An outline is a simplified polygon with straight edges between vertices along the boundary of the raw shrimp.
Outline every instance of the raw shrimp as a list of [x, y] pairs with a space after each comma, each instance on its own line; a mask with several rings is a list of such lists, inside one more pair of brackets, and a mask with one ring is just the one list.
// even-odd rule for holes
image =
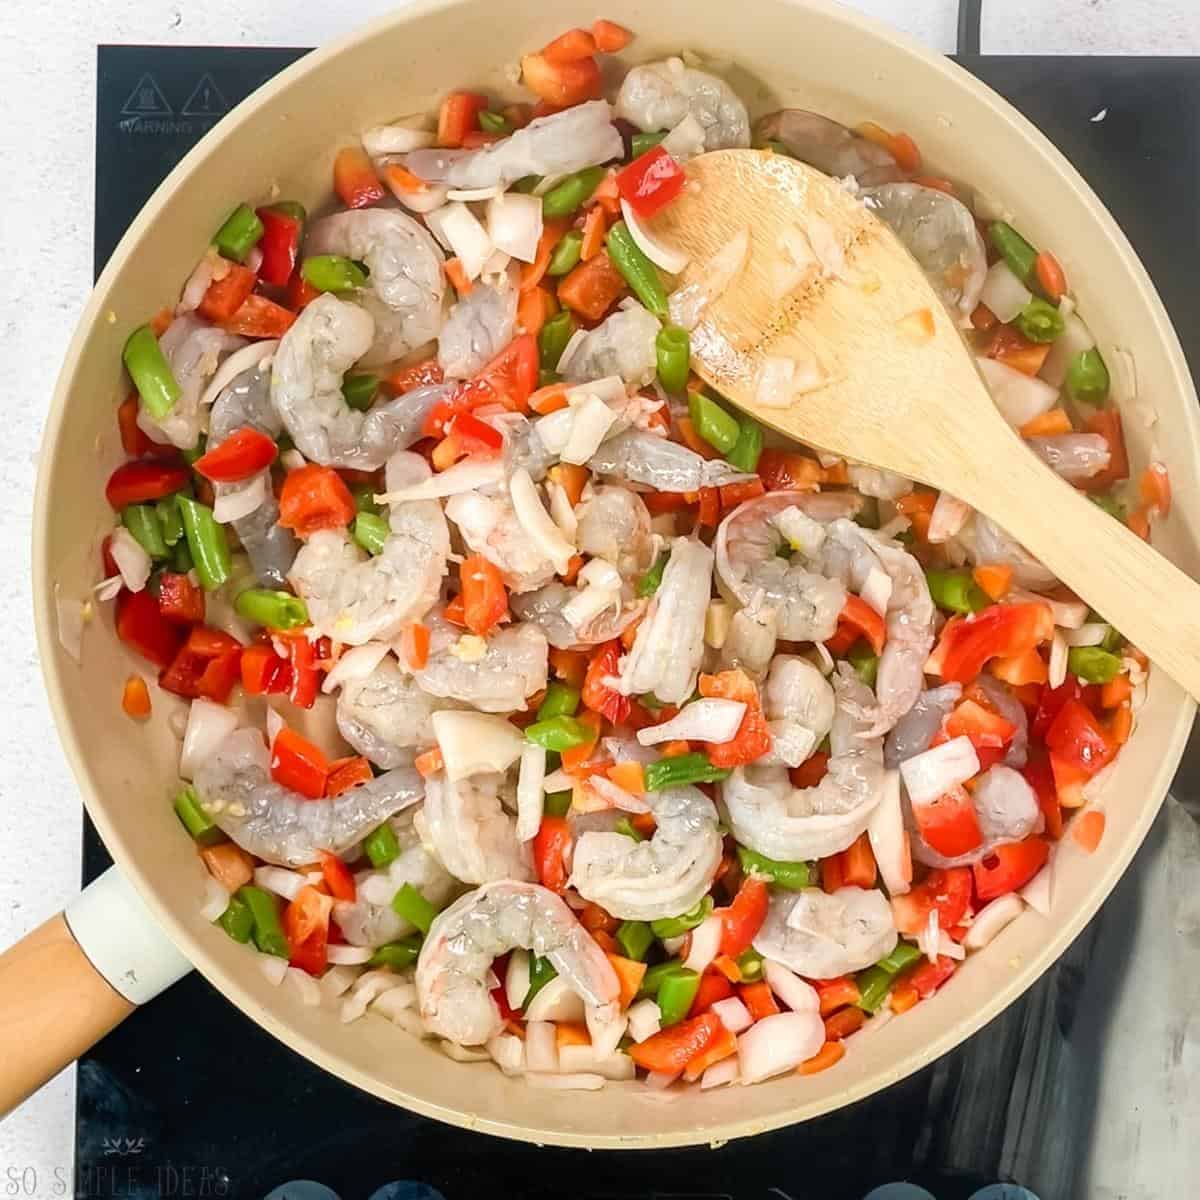
[[537, 625], [527, 622], [501, 627], [485, 639], [468, 634], [447, 622], [438, 614], [432, 614], [424, 621], [432, 631], [427, 665], [413, 673], [421, 688], [432, 695], [462, 702], [484, 712], [510, 712], [523, 709], [526, 698], [546, 687], [548, 646], [546, 636]]
[[559, 896], [537, 884], [503, 881], [483, 885], [459, 899], [435, 919], [421, 949], [415, 976], [420, 1012], [430, 1031], [460, 1045], [482, 1045], [503, 1028], [501, 1012], [489, 993], [489, 973], [493, 960], [519, 946], [548, 961], [586, 1005], [590, 1024], [609, 1024], [616, 1017], [620, 983], [607, 957]]
[[835, 696], [832, 686], [812, 663], [797, 656], [777, 655], [771, 664], [763, 694], [763, 705], [772, 739], [772, 749], [758, 761], [762, 766], [781, 762], [790, 767], [798, 766], [808, 759], [832, 728], [835, 712]]
[[[314, 629], [345, 644], [360, 645], [372, 640], [387, 641], [399, 635], [406, 623], [420, 620], [437, 599], [450, 554], [449, 530], [438, 500], [413, 500], [392, 505], [389, 515], [389, 532], [380, 555], [371, 557], [341, 530], [322, 530], [312, 534], [296, 558], [288, 578], [305, 603]], [[399, 451], [388, 461], [387, 486], [390, 491], [417, 484], [432, 476], [429, 466], [420, 455]]]
[[[778, 491], [742, 503], [721, 522], [714, 543], [718, 588], [728, 601], [759, 614], [764, 622], [773, 614], [777, 636], [795, 641], [824, 641], [833, 635], [847, 595], [842, 584], [804, 566], [805, 551], [799, 551], [800, 561], [781, 558], [779, 552], [792, 546], [784, 530], [792, 521], [792, 509], [810, 522], [822, 523], [857, 512], [862, 499], [852, 493], [809, 493]], [[810, 557], [824, 543], [824, 531], [804, 526], [804, 548]]]
[[831, 521], [822, 553], [824, 571], [861, 592], [872, 572], [883, 571], [891, 582], [886, 611], [887, 639], [879, 663], [875, 689], [877, 703], [864, 717], [871, 722], [868, 737], [886, 733], [912, 706], [923, 688], [924, 664], [933, 645], [936, 612], [921, 565], [899, 545], [845, 519]]
[[452, 385], [426, 385], [362, 412], [349, 408], [342, 393], [342, 376], [370, 347], [374, 324], [367, 310], [325, 293], [310, 303], [281, 340], [274, 360], [271, 398], [295, 445], [306, 458], [324, 465], [369, 470], [378, 469], [395, 451], [404, 449], [421, 438], [423, 421], [435, 404], [452, 390]]
[[618, 688], [625, 696], [653, 692], [664, 703], [682, 704], [694, 690], [703, 657], [705, 616], [709, 602], [713, 556], [711, 549], [695, 539], [680, 537], [675, 540], [659, 586], [639, 627], [630, 653], [621, 662]]
[[594, 473], [604, 476], [615, 476], [627, 482], [646, 485], [658, 491], [673, 492], [697, 491], [702, 487], [713, 487], [748, 479], [754, 476], [739, 472], [721, 459], [706, 460], [687, 447], [657, 435], [634, 430], [628, 430], [602, 443], [587, 465]]
[[1028, 757], [1028, 715], [1024, 706], [1014, 694], [1009, 685], [990, 675], [981, 673], [977, 679], [974, 686], [984, 693], [991, 705], [1000, 716], [1009, 721], [1015, 726], [1015, 732], [1007, 750], [1003, 761], [1005, 765], [1017, 768], [1025, 767]]
[[190, 312], [175, 318], [159, 338], [159, 345], [180, 388], [180, 395], [165, 417], [158, 422], [139, 403], [137, 424], [153, 440], [166, 440], [181, 449], [194, 449], [205, 427], [206, 417], [201, 400], [207, 382], [215, 373], [223, 357], [247, 345], [247, 340], [207, 324]]
[[839, 664], [839, 674], [835, 678], [836, 710], [830, 734], [831, 752], [826, 776], [813, 787], [798, 789], [791, 786], [785, 766], [737, 768], [722, 785], [722, 797], [734, 836], [741, 843], [770, 858], [782, 861], [800, 861], [825, 857], [847, 848], [866, 828], [885, 791], [881, 738], [866, 734], [859, 712], [870, 707], [871, 693], [846, 664]]
[[789, 154], [828, 175], [838, 178], [853, 177], [863, 188], [899, 181], [904, 176], [890, 151], [827, 117], [801, 109], [783, 109], [760, 118], [755, 127], [756, 144], [771, 141], [781, 143]]
[[393, 815], [421, 800], [424, 785], [417, 771], [407, 768], [395, 769], [331, 798], [313, 800], [271, 780], [270, 770], [271, 755], [259, 729], [243, 728], [234, 731], [195, 771], [194, 786], [204, 813], [242, 848], [267, 862], [294, 867], [318, 861], [321, 851], [342, 854]]
[[961, 699], [962, 687], [959, 683], [951, 683], [921, 692], [908, 711], [897, 722], [887, 736], [884, 749], [884, 761], [887, 768], [896, 768], [902, 762], [927, 749], [945, 719]]
[[555, 565], [517, 518], [511, 501], [505, 496], [487, 496], [475, 490], [450, 497], [445, 504], [445, 514], [455, 526], [471, 551], [482, 555], [500, 569], [506, 588], [517, 594], [535, 590], [555, 578]]
[[459, 889], [457, 882], [421, 844], [413, 823], [413, 815], [420, 809], [412, 809], [389, 821], [401, 848], [400, 855], [385, 868], [362, 870], [355, 874], [356, 900], [334, 902], [334, 917], [347, 942], [353, 945], [374, 947], [398, 940], [415, 932], [415, 927], [392, 908], [391, 902], [396, 893], [407, 883], [437, 908], [441, 908]]
[[986, 248], [971, 211], [960, 201], [943, 191], [913, 183], [896, 182], [868, 189], [862, 194], [868, 208], [889, 225], [920, 265], [944, 304], [961, 318], [968, 318], [978, 304], [988, 268]]
[[500, 289], [477, 281], [469, 293], [453, 305], [438, 337], [438, 361], [446, 379], [464, 379], [475, 375], [512, 340], [516, 322], [518, 294], [516, 287], [506, 286]]
[[1071, 433], [1055, 436], [1029, 438], [1028, 443], [1035, 453], [1062, 478], [1072, 483], [1078, 483], [1094, 477], [1110, 465], [1111, 453], [1107, 440], [1099, 434], [1081, 433]]
[[912, 492], [914, 487], [913, 482], [902, 475], [889, 470], [851, 463], [847, 468], [850, 482], [854, 489], [864, 496], [870, 496], [878, 499], [895, 500]]
[[[292, 531], [278, 524], [279, 507], [270, 483], [269, 470], [237, 483], [214, 483], [214, 490], [218, 497], [256, 486], [264, 487], [264, 499], [254, 511], [232, 522], [234, 530], [246, 551], [259, 582], [265, 587], [282, 588], [300, 546]], [[261, 362], [234, 378], [213, 403], [206, 446], [209, 451], [219, 446], [236, 430], [248, 426], [273, 439], [278, 438], [283, 424], [270, 399], [271, 372], [267, 362]]]
[[566, 380], [573, 382], [587, 382], [618, 375], [627, 384], [636, 388], [651, 383], [656, 375], [657, 362], [655, 341], [660, 328], [659, 320], [639, 304], [615, 312], [580, 338], [564, 365], [560, 364], [560, 370]]
[[522, 621], [533, 623], [541, 629], [550, 645], [564, 650], [580, 645], [596, 645], [620, 636], [645, 611], [646, 603], [636, 598], [631, 584], [624, 585], [619, 595], [619, 603], [610, 605], [576, 627], [563, 614], [564, 608], [584, 592], [584, 588], [570, 587], [556, 580], [533, 592], [511, 596], [510, 607], [514, 615]]
[[768, 605], [762, 612], [753, 601], [752, 605], [734, 612], [724, 641], [719, 651], [719, 661], [722, 668], [736, 668], [744, 670], [756, 680], [760, 680], [768, 670], [776, 648], [775, 613]]
[[491, 423], [502, 432], [505, 439], [504, 458], [507, 479], [518, 469], [526, 470], [534, 482], [541, 482], [549, 469], [557, 460], [558, 456], [550, 452], [540, 438], [535, 422], [520, 414], [506, 412], [490, 416]]
[[765, 922], [754, 939], [753, 946], [765, 958], [772, 960], [809, 979], [831, 979], [869, 967], [891, 952], [899, 940], [890, 904], [880, 890], [846, 886], [830, 894], [813, 887], [794, 892], [772, 892]]
[[625, 77], [615, 103], [615, 113], [644, 132], [673, 129], [690, 114], [703, 127], [705, 151], [750, 146], [750, 124], [745, 105], [724, 80], [701, 70], [685, 66], [681, 59], [673, 57], [663, 61], [634, 67]]
[[548, 178], [570, 174], [591, 166], [620, 159], [624, 152], [621, 137], [612, 122], [612, 111], [606, 101], [596, 99], [535, 120], [506, 138], [475, 151], [417, 150], [405, 159], [408, 169], [423, 179], [461, 189], [479, 189], [507, 185], [532, 174]]
[[411, 764], [416, 752], [433, 746], [436, 742], [431, 721], [433, 712], [456, 705], [435, 699], [423, 691], [412, 677], [402, 672], [395, 660], [388, 655], [368, 677], [348, 681], [343, 685], [337, 701], [337, 726], [345, 740], [357, 751], [384, 769]]
[[446, 283], [442, 268], [443, 255], [432, 235], [418, 222], [399, 209], [365, 208], [335, 214], [313, 222], [305, 235], [305, 255], [337, 254], [365, 263], [369, 273], [368, 284], [355, 297], [374, 319], [373, 341], [360, 359], [362, 366], [379, 365], [400, 358], [437, 337], [442, 326]]
[[575, 510], [578, 521], [576, 542], [579, 552], [592, 558], [600, 557], [615, 566], [623, 577], [629, 578], [648, 569], [654, 558], [656, 540], [651, 531], [651, 517], [642, 498], [626, 488], [596, 484]]
[[626, 920], [653, 920], [676, 916], [692, 910], [710, 889], [722, 855], [722, 838], [718, 828], [718, 814], [711, 800], [695, 787], [679, 787], [646, 796], [656, 822], [656, 831], [648, 841], [636, 842], [620, 832], [584, 832], [575, 843], [570, 883], [584, 898], [602, 906], [612, 916]]
[[424, 806], [415, 819], [419, 832], [441, 862], [452, 875], [466, 883], [477, 884], [506, 879], [529, 880], [534, 878], [528, 844], [517, 841], [515, 817], [504, 811], [498, 796], [499, 777], [495, 776], [478, 776], [453, 782], [438, 774], [427, 780]]
[[977, 513], [958, 536], [967, 553], [969, 561], [975, 565], [990, 564], [1011, 566], [1013, 572], [1013, 580], [1017, 585], [1034, 590], [1044, 591], [1057, 585], [1058, 579], [1013, 538], [987, 517]]

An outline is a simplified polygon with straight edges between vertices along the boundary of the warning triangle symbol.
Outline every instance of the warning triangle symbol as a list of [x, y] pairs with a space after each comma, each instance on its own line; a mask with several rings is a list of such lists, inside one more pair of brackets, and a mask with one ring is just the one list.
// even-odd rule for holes
[[143, 73], [121, 109], [121, 115], [133, 117], [168, 117], [173, 115], [173, 111], [154, 78], [148, 73]]
[[220, 117], [228, 111], [230, 106], [209, 73], [204, 73], [181, 109], [181, 115], [193, 117]]

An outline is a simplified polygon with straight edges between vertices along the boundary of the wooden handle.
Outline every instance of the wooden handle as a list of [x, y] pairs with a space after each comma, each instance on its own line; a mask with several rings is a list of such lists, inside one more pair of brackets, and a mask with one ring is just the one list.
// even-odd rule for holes
[[135, 1006], [115, 991], [85, 956], [60, 912], [0, 956], [0, 1118], [5, 1115], [129, 1016]]

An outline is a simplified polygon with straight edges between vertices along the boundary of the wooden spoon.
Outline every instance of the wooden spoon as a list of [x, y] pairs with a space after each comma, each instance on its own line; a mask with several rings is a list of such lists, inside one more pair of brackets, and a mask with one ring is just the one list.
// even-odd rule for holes
[[[765, 151], [727, 150], [705, 154], [687, 163], [689, 186], [648, 225], [654, 236], [691, 256], [677, 286], [713, 291], [714, 259], [748, 233], [749, 252], [730, 282], [703, 306], [691, 335], [692, 365], [705, 382], [761, 423], [819, 449], [893, 471], [950, 493], [993, 519], [1196, 698], [1200, 692], [1200, 586], [1043, 464], [1002, 418], [955, 323], [920, 267], [891, 230], [835, 181], [801, 162]], [[794, 359], [797, 379], [817, 374], [822, 382], [768, 406], [760, 398], [760, 371], [765, 358], [771, 371]], [[806, 273], [801, 270], [806, 248], [814, 253]], [[835, 265], [840, 246], [845, 269], [822, 270]]]

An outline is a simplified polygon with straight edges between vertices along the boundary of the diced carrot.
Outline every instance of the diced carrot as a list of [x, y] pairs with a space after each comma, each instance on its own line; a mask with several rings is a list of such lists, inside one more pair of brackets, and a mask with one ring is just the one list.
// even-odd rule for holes
[[615, 269], [606, 251], [601, 251], [589, 260], [580, 263], [563, 278], [558, 287], [558, 296], [561, 303], [589, 321], [600, 321], [625, 288], [625, 278]]
[[761, 981], [755, 983], [741, 984], [737, 989], [739, 996], [750, 1012], [752, 1018], [757, 1021], [780, 1012], [779, 1007], [767, 983]]
[[465, 608], [461, 591], [447, 603], [442, 616], [449, 622], [459, 627], [465, 628]]
[[1035, 343], [1026, 338], [1015, 327], [1008, 325], [998, 325], [995, 330], [986, 352], [987, 356], [1030, 376], [1036, 376], [1041, 369], [1049, 352], [1051, 343]]
[[591, 477], [588, 469], [580, 464], [559, 463], [549, 469], [547, 478], [562, 487], [572, 507], [581, 501], [583, 491]]
[[456, 257], [451, 257], [443, 262], [443, 269], [449, 282], [460, 298], [469, 295], [473, 288], [473, 284], [467, 277], [461, 261]]
[[1140, 508], [1129, 514], [1125, 521], [1126, 526], [1144, 541], [1150, 541], [1150, 527], [1148, 511], [1144, 508]]
[[936, 331], [936, 327], [932, 309], [925, 307], [913, 311], [903, 316], [895, 322], [897, 330], [911, 341], [922, 342], [931, 339]]
[[542, 285], [521, 293], [517, 309], [518, 332], [536, 336], [546, 321], [558, 311], [558, 305], [552, 293]]
[[988, 332], [994, 329], [999, 322], [994, 314], [984, 303], [979, 303], [973, 311], [970, 319], [974, 328], [984, 332]]
[[789, 778], [793, 786], [797, 788], [807, 788], [816, 786], [824, 777], [828, 768], [829, 755], [824, 752], [816, 751], [798, 767], [789, 769]]
[[[546, 415], [564, 408], [568, 406], [567, 393], [570, 384], [554, 383], [538, 389], [531, 394], [528, 403], [529, 409], [539, 415]], [[533, 293], [524, 293], [528, 295]]]
[[634, 795], [639, 796], [645, 793], [645, 781], [643, 763], [627, 760], [616, 764], [609, 770], [608, 777], [613, 783]]
[[423, 180], [398, 163], [387, 163], [381, 169], [385, 180], [394, 193], [409, 195], [419, 194], [427, 190], [429, 185]]
[[742, 981], [742, 973], [736, 960], [727, 955], [718, 955], [713, 961], [712, 966], [732, 983], [737, 984]]
[[597, 930], [592, 935], [593, 941], [608, 955], [618, 955], [620, 947], [613, 936], [605, 931], [601, 930]]
[[1064, 270], [1051, 252], [1044, 250], [1038, 253], [1035, 262], [1035, 275], [1038, 283], [1047, 297], [1056, 304], [1068, 291]]
[[607, 225], [605, 209], [597, 203], [588, 209], [585, 217], [581, 247], [581, 259], [586, 262], [593, 258], [603, 248]]
[[594, 58], [589, 56], [566, 62], [551, 63], [543, 54], [525, 55], [521, 61], [522, 80], [527, 87], [548, 104], [569, 107], [585, 101], [600, 98], [602, 83], [599, 68]]
[[988, 672], [997, 678], [1015, 687], [1031, 684], [1045, 684], [1048, 679], [1048, 665], [1036, 648], [1032, 648], [1020, 656], [1008, 658], [994, 658], [987, 665]]
[[329, 764], [329, 772], [326, 782], [325, 797], [335, 797], [362, 783], [368, 782], [374, 777], [366, 757], [352, 756], [335, 760]]
[[919, 171], [921, 166], [921, 156], [915, 141], [906, 133], [892, 133], [873, 122], [865, 122], [858, 126], [856, 132], [886, 149], [892, 154], [901, 170], [909, 174], [913, 174]]
[[819, 1014], [824, 1017], [842, 1007], [857, 1004], [861, 996], [857, 981], [849, 976], [842, 976], [831, 980], [824, 980], [816, 983], [819, 999]]
[[560, 1049], [565, 1046], [590, 1046], [591, 1039], [586, 1027], [582, 1024], [574, 1022], [558, 1022], [555, 1028], [556, 1046]]
[[231, 893], [251, 881], [254, 874], [254, 860], [251, 855], [231, 841], [201, 848], [200, 854], [210, 874]]
[[889, 994], [890, 1005], [894, 1013], [900, 1014], [909, 1010], [919, 1002], [920, 996], [916, 988], [906, 981], [900, 981], [893, 986]]
[[973, 579], [991, 600], [1000, 601], [1010, 590], [1013, 572], [1011, 566], [1004, 564], [981, 564], [972, 571]]
[[1055, 407], [1035, 417], [1019, 428], [1020, 435], [1024, 438], [1053, 436], [1072, 432], [1073, 427], [1067, 413], [1060, 407]]
[[717, 459], [721, 457], [720, 453], [698, 433], [689, 417], [678, 417], [677, 424], [680, 435], [685, 444], [696, 453], [709, 460]]
[[1172, 497], [1170, 481], [1167, 469], [1163, 463], [1156, 461], [1149, 464], [1141, 476], [1139, 482], [1139, 496], [1149, 513], [1164, 517], [1169, 515]]
[[690, 741], [685, 740], [673, 740], [660, 746], [660, 752], [661, 756], [667, 758], [680, 756], [691, 753]]
[[608, 932], [615, 932], [620, 925], [620, 921], [612, 916], [598, 904], [589, 901], [580, 912], [579, 917], [580, 922], [590, 933], [600, 929]]
[[851, 846], [841, 853], [843, 879], [845, 885], [871, 888], [875, 886], [877, 874], [877, 864], [870, 846], [868, 835], [864, 832]]
[[588, 665], [588, 656], [580, 651], [551, 647], [549, 651], [549, 665], [555, 677], [573, 687], [581, 688], [585, 679]]
[[826, 1041], [819, 1052], [811, 1058], [801, 1063], [796, 1069], [797, 1073], [803, 1075], [809, 1075], [818, 1073], [833, 1066], [845, 1056], [845, 1048], [840, 1041]]
[[159, 310], [149, 322], [150, 327], [156, 338], [161, 337], [174, 319], [174, 311], [169, 307], [164, 307]]
[[821, 887], [828, 894], [832, 894], [845, 885], [844, 868], [840, 854], [834, 854], [820, 860]]
[[719, 488], [714, 487], [704, 487], [700, 489], [696, 523], [697, 528], [714, 528], [719, 524], [721, 511]]
[[639, 813], [631, 816], [630, 821], [631, 826], [646, 839], [651, 838], [657, 830], [657, 823], [652, 813]]
[[576, 581], [580, 571], [584, 564], [584, 560], [581, 555], [575, 554], [568, 560], [567, 569], [559, 574], [559, 578], [567, 585], [573, 585]]
[[722, 1025], [708, 1045], [689, 1061], [684, 1071], [684, 1079], [690, 1083], [698, 1079], [708, 1067], [733, 1055], [737, 1050], [737, 1038], [729, 1029]]
[[840, 460], [826, 467], [821, 468], [820, 483], [827, 485], [845, 485], [849, 483], [848, 465], [844, 460]]
[[1128, 478], [1130, 468], [1120, 412], [1114, 408], [1097, 410], [1086, 421], [1086, 431], [1100, 434], [1108, 444], [1110, 455], [1109, 464], [1104, 470], [1086, 480], [1083, 486], [1088, 492], [1100, 492], [1108, 490], [1112, 485]]
[[645, 963], [629, 959], [618, 954], [609, 953], [607, 957], [617, 975], [620, 987], [619, 998], [621, 1009], [627, 1008], [635, 998], [640, 987], [647, 968]]
[[765, 487], [761, 478], [755, 477], [750, 480], [723, 485], [719, 489], [722, 510], [728, 512], [747, 500], [757, 498], [765, 493]]
[[419, 670], [425, 667], [428, 660], [431, 633], [429, 627], [421, 622], [410, 622], [402, 631], [400, 643], [400, 654], [406, 666], [411, 670]]
[[465, 132], [461, 146], [465, 149], [478, 149], [486, 145], [492, 144], [503, 139], [504, 135], [497, 132], [492, 132], [475, 129]]
[[136, 719], [143, 719], [149, 716], [151, 712], [151, 700], [145, 680], [139, 675], [134, 674], [129, 676], [125, 682], [122, 694], [122, 710], [130, 717]]
[[1071, 834], [1076, 843], [1086, 852], [1090, 854], [1095, 852], [1099, 845], [1105, 829], [1106, 819], [1103, 811], [1096, 809], [1089, 809], [1076, 817], [1071, 823]]
[[549, 43], [541, 51], [541, 55], [550, 63], [556, 65], [571, 63], [590, 57], [596, 53], [597, 45], [593, 34], [581, 28], [572, 28]]
[[1128, 673], [1123, 673], [1116, 676], [1101, 687], [1100, 699], [1101, 707], [1105, 709], [1116, 709], [1130, 699], [1132, 692], [1132, 687]]
[[865, 1020], [865, 1015], [861, 1007], [851, 1006], [842, 1009], [827, 1017], [824, 1023], [827, 1041], [840, 1041], [861, 1029]]
[[258, 294], [250, 294], [229, 319], [221, 323], [221, 327], [225, 332], [251, 338], [277, 338], [286, 333], [296, 319], [296, 313]]
[[1123, 745], [1128, 739], [1132, 730], [1132, 709], [1130, 703], [1124, 703], [1115, 710], [1106, 727], [1106, 732], [1110, 741], [1117, 746]]
[[620, 214], [620, 194], [615, 172], [610, 171], [593, 192], [588, 204], [598, 205], [604, 209], [609, 216], [614, 218]]
[[930, 491], [915, 490], [907, 495], [900, 497], [894, 502], [897, 512], [910, 518], [921, 512], [931, 514], [936, 504], [937, 498], [937, 493]]
[[595, 749], [600, 733], [603, 718], [597, 713], [589, 711], [580, 714], [576, 719], [588, 728], [592, 735], [589, 741], [569, 748], [561, 752], [561, 764], [563, 769], [569, 773], [577, 770], [585, 764]]
[[604, 19], [596, 19], [592, 25], [591, 30], [597, 51], [604, 53], [615, 53], [625, 48], [630, 42], [633, 36], [630, 30], [614, 22]]
[[440, 747], [435, 747], [419, 755], [414, 759], [414, 765], [423, 778], [428, 778], [444, 768], [444, 762]]

